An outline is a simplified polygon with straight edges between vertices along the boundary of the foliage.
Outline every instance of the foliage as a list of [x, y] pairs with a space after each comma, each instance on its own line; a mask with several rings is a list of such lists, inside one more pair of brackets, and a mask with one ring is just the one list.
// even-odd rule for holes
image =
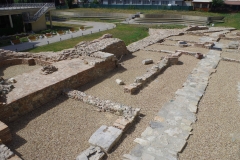
[[93, 2], [91, 3], [95, 4], [99, 4], [99, 1], [97, 0], [93, 0]]
[[215, 7], [222, 6], [224, 4], [223, 0], [212, 0], [212, 6]]

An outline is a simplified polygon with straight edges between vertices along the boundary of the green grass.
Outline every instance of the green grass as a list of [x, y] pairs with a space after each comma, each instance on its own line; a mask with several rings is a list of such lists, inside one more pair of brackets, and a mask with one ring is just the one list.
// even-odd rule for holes
[[151, 28], [158, 29], [182, 29], [187, 27], [182, 25], [166, 24], [162, 24], [160, 25], [152, 25]]
[[[71, 12], [77, 12], [81, 13], [85, 12], [98, 13], [121, 13], [134, 14], [138, 12], [140, 12], [144, 14], [174, 14], [198, 16], [224, 16], [224, 23], [219, 23], [214, 26], [216, 26], [233, 27], [237, 29], [240, 29], [240, 13], [215, 13], [211, 12], [195, 11], [185, 11], [167, 10], [147, 10], [129, 9], [116, 9], [98, 8], [76, 8], [74, 9], [68, 9], [63, 11], [66, 12], [64, 11]], [[58, 9], [57, 12], [59, 12]]]
[[35, 53], [39, 52], [50, 51], [61, 51], [61, 50], [74, 47], [76, 44], [82, 41], [90, 41], [100, 37], [104, 34], [108, 33], [112, 34], [114, 38], [118, 38], [124, 41], [126, 45], [127, 45], [134, 42], [139, 40], [147, 36], [148, 36], [148, 27], [146, 26], [131, 25], [121, 24], [117, 24], [117, 27], [113, 29], [106, 31], [96, 33], [89, 35], [84, 36], [58, 42], [43, 46], [42, 46], [32, 49], [26, 51], [32, 52], [36, 52]]
[[114, 19], [107, 19], [93, 18], [78, 18], [74, 17], [76, 18], [70, 18], [68, 19], [83, 21], [90, 21], [99, 22], [114, 23], [123, 21], [124, 20]]
[[224, 19], [224, 23], [220, 23], [215, 25], [216, 26], [233, 27], [237, 29], [240, 29], [240, 13], [230, 13], [228, 14], [221, 14], [225, 17]]

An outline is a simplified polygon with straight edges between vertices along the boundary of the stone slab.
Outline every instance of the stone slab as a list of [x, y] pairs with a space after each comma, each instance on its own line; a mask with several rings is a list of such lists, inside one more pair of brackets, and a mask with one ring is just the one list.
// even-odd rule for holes
[[90, 146], [90, 147], [77, 156], [76, 160], [100, 160], [104, 157], [105, 153], [102, 151], [100, 147], [94, 146]]
[[90, 137], [89, 142], [91, 145], [98, 146], [103, 149], [104, 152], [109, 152], [114, 145], [120, 138], [122, 134], [123, 131], [114, 127], [111, 126], [109, 127], [105, 125], [103, 125]]

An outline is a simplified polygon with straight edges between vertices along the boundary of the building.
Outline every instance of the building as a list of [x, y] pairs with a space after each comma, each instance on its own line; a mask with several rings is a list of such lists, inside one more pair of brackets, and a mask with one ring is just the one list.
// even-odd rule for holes
[[194, 0], [192, 1], [194, 10], [206, 11], [210, 11], [209, 10], [211, 7], [212, 0]]
[[240, 6], [240, 0], [225, 0], [224, 3], [228, 5], [233, 5]]
[[0, 35], [5, 35], [28, 31], [37, 31], [41, 30], [46, 29], [46, 13], [48, 13], [50, 22], [51, 22], [51, 10], [55, 10], [55, 4], [53, 3], [6, 3], [6, 1], [5, 0], [5, 4], [0, 4]]
[[184, 0], [102, 0], [103, 4], [108, 5], [168, 5], [181, 6], [185, 5]]

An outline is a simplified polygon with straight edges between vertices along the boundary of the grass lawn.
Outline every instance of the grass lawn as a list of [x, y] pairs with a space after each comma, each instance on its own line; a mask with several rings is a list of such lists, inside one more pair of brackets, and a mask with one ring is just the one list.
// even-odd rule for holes
[[58, 42], [43, 46], [42, 46], [32, 49], [26, 51], [31, 52], [35, 52], [33, 53], [48, 51], [60, 51], [64, 49], [71, 48], [72, 48], [78, 43], [82, 41], [90, 41], [100, 37], [104, 34], [108, 33], [112, 34], [114, 38], [118, 38], [124, 41], [126, 45], [128, 45], [132, 43], [148, 36], [148, 29], [149, 27], [154, 28], [159, 28], [163, 29], [168, 28], [182, 28], [185, 26], [177, 25], [155, 25], [151, 26], [147, 25], [140, 25], [142, 26], [136, 25], [118, 24], [116, 25], [117, 27], [116, 28], [106, 31], [96, 33], [89, 35], [84, 36]]
[[116, 19], [107, 19], [93, 18], [70, 18], [68, 19], [83, 21], [90, 21], [99, 22], [114, 23], [123, 21], [124, 20]]
[[58, 42], [43, 46], [42, 46], [32, 49], [26, 51], [32, 52], [36, 52], [51, 51], [61, 51], [61, 50], [74, 47], [76, 44], [82, 41], [90, 41], [100, 37], [104, 34], [108, 33], [112, 34], [114, 38], [118, 38], [124, 41], [126, 45], [148, 36], [148, 27], [144, 26], [131, 25], [121, 24], [117, 24], [117, 27], [113, 29], [84, 36]]
[[[117, 27], [111, 30], [100, 32], [85, 36], [67, 40], [47, 45], [28, 50], [29, 52], [33, 52], [56, 51], [61, 51], [61, 50], [74, 47], [76, 44], [82, 41], [90, 41], [100, 37], [104, 34], [108, 33], [112, 34], [114, 38], [118, 38], [124, 41], [126, 45], [127, 45], [148, 36], [148, 28], [169, 29], [180, 28], [184, 28], [184, 26], [178, 25], [135, 25], [117, 24]], [[233, 27], [239, 29], [240, 29], [240, 13], [232, 13], [228, 14], [220, 13], [202, 12], [196, 11], [182, 11], [160, 10], [143, 10], [145, 11], [127, 9], [123, 10], [117, 9], [107, 9], [87, 8], [79, 8], [75, 9], [63, 10], [60, 11], [78, 12], [82, 12], [113, 13], [130, 13], [143, 12], [147, 14], [177, 14], [203, 16], [225, 16], [225, 23], [214, 24], [218, 26]], [[82, 20], [86, 20], [99, 21], [110, 22], [113, 20], [101, 20], [98, 18], [79, 19]], [[57, 24], [52, 24], [59, 28], [64, 27], [69, 27], [68, 24], [59, 23]], [[71, 25], [71, 28], [78, 26]]]
[[[235, 27], [233, 28], [240, 29], [240, 13], [215, 13], [211, 12], [193, 11], [185, 11], [167, 10], [147, 10], [129, 9], [116, 9], [98, 8], [77, 8], [73, 9], [59, 10], [59, 11], [73, 12], [77, 12], [82, 13], [80, 12], [101, 13], [120, 13], [135, 14], [138, 12], [140, 12], [144, 14], [179, 14], [183, 15], [202, 16], [224, 16], [225, 18], [225, 22], [223, 23], [219, 23], [214, 26], [216, 26]], [[58, 10], [56, 11], [57, 13], [58, 11]]]

